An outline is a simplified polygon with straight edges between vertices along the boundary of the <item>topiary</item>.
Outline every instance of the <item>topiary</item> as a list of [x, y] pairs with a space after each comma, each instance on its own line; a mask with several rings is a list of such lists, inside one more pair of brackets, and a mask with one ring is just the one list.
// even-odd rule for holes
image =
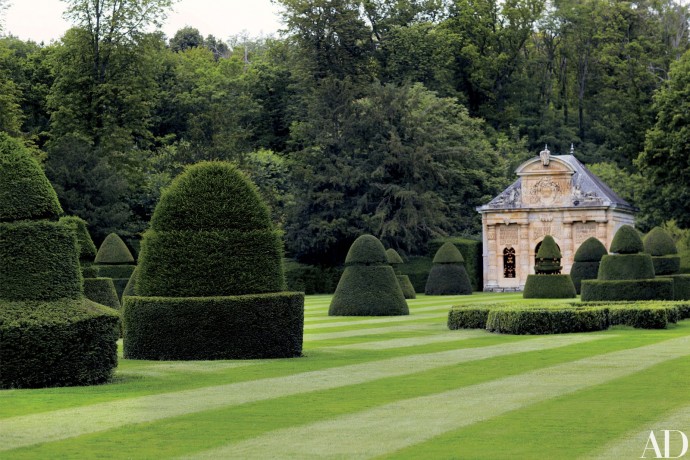
[[96, 247], [88, 231], [87, 222], [76, 216], [64, 216], [60, 218], [60, 222], [72, 227], [75, 233], [79, 247], [79, 260], [83, 267], [83, 265], [92, 263], [97, 254]]
[[576, 297], [576, 290], [573, 282], [570, 276], [566, 274], [530, 274], [527, 278], [523, 293], [523, 298], [572, 298]]
[[387, 263], [391, 265], [395, 268], [396, 265], [399, 265], [404, 263], [402, 259], [396, 250], [392, 248], [386, 249]]
[[641, 252], [645, 249], [641, 238], [638, 232], [631, 225], [623, 225], [616, 232], [610, 246], [610, 252], [617, 254], [636, 254]]
[[[226, 162], [202, 162], [187, 168], [163, 193], [151, 221], [151, 228], [143, 235], [135, 288], [136, 295], [124, 297], [123, 314], [124, 326], [124, 356], [137, 359], [207, 359], [270, 358], [300, 356], [302, 348], [303, 322], [303, 293], [280, 292], [285, 286], [282, 262], [282, 244], [279, 233], [272, 227], [268, 209], [261, 199], [255, 186], [234, 166]], [[190, 332], [183, 334], [185, 343], [179, 344], [180, 329]], [[240, 343], [250, 337], [250, 345]]]
[[329, 309], [329, 316], [382, 316], [405, 315], [410, 313], [400, 286], [392, 267], [388, 264], [385, 250], [381, 242], [375, 237], [371, 235], [362, 235], [355, 240], [348, 251], [345, 268], [332, 299]]
[[662, 227], [654, 227], [644, 238], [643, 242], [644, 250], [647, 253], [653, 256], [662, 256], [673, 255], [678, 253], [675, 243], [670, 235]]
[[428, 276], [425, 288], [425, 294], [430, 295], [468, 295], [472, 293], [472, 286], [465, 268], [463, 264], [464, 260], [463, 256], [454, 244], [446, 241], [438, 250], [433, 260], [433, 264]]
[[405, 299], [412, 299], [416, 298], [416, 293], [414, 287], [411, 282], [407, 275], [399, 274], [398, 271], [397, 266], [404, 263], [402, 259], [396, 250], [392, 248], [386, 250], [387, 261], [388, 259], [388, 264], [392, 266], [394, 270]]
[[578, 295], [581, 291], [581, 281], [587, 279], [596, 279], [597, 277], [601, 258], [607, 254], [606, 248], [599, 240], [594, 237], [590, 237], [583, 242], [577, 250], [574, 256], [574, 262], [572, 266], [570, 275]]
[[134, 258], [124, 242], [116, 233], [109, 233], [101, 245], [95, 258], [94, 263], [101, 265], [132, 264], [134, 263]]
[[120, 309], [121, 306], [118, 297], [112, 278], [84, 278], [84, 293], [85, 297], [97, 303], [116, 309]]
[[464, 263], [464, 259], [461, 253], [454, 244], [450, 242], [446, 242], [439, 248], [435, 255], [433, 259], [433, 264], [455, 264]]
[[562, 268], [561, 263], [561, 252], [552, 236], [546, 235], [541, 243], [538, 251], [536, 255], [537, 260], [535, 266], [536, 274], [559, 274]]

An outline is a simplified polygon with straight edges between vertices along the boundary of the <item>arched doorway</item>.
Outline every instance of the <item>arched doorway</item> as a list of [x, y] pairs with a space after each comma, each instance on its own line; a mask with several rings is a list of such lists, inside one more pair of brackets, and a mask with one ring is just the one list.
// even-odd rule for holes
[[504, 278], [516, 278], [515, 249], [511, 247], [504, 249], [503, 254], [503, 258]]

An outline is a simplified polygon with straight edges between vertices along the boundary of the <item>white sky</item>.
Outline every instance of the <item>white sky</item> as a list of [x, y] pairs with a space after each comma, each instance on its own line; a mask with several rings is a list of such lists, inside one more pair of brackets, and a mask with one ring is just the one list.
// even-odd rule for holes
[[[279, 7], [272, 4], [270, 0], [178, 0], [162, 29], [169, 39], [181, 28], [188, 25], [197, 28], [204, 37], [210, 34], [225, 41], [228, 37], [246, 32], [251, 36], [274, 34], [282, 27], [279, 18]], [[10, 5], [4, 15], [4, 34], [11, 34], [21, 39], [47, 43], [59, 39], [71, 25], [61, 17], [67, 4], [59, 0], [9, 0]]]

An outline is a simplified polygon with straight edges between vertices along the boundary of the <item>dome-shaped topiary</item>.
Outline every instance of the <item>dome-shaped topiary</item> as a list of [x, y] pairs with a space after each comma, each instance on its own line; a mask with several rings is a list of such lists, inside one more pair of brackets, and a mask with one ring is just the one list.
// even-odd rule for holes
[[173, 230], [201, 230], [205, 231], [234, 229], [244, 231], [251, 231], [272, 229], [269, 209], [260, 196], [256, 188], [241, 171], [222, 162], [201, 162], [187, 168], [184, 173], [177, 177], [165, 191], [151, 218], [151, 228], [158, 231]]
[[134, 258], [123, 240], [115, 233], [110, 233], [104, 240], [99, 249], [94, 261], [97, 264], [107, 265], [112, 264], [130, 264], [134, 263]]
[[0, 133], [0, 174], [2, 178], [0, 182], [0, 222], [9, 222], [23, 220], [37, 220], [42, 219], [57, 220], [62, 211], [56, 194], [37, 161], [31, 157], [30, 151], [17, 140], [11, 138], [4, 133]]
[[433, 262], [435, 264], [453, 264], [464, 263], [464, 258], [461, 253], [454, 244], [450, 242], [446, 242], [439, 248], [434, 257]]
[[97, 255], [96, 247], [88, 231], [87, 222], [76, 216], [65, 216], [60, 218], [60, 222], [70, 226], [74, 229], [79, 247], [79, 258], [82, 263], [86, 262], [91, 263]]
[[546, 235], [541, 243], [538, 252], [537, 250], [535, 269], [536, 274], [559, 274], [562, 268], [561, 263], [561, 252], [552, 236]]
[[622, 225], [615, 234], [610, 246], [610, 252], [616, 254], [636, 254], [644, 251], [644, 246], [641, 238], [638, 232], [631, 225]]
[[392, 248], [390, 248], [386, 250], [387, 261], [389, 265], [397, 265], [402, 264], [404, 263], [402, 259], [396, 250]]
[[675, 243], [667, 231], [660, 227], [654, 227], [644, 238], [643, 243], [645, 252], [653, 256], [662, 256], [673, 255], [678, 253]]
[[352, 244], [346, 256], [345, 265], [359, 264], [372, 265], [388, 264], [388, 260], [384, 246], [374, 235], [361, 235]]
[[601, 258], [608, 253], [603, 243], [595, 237], [590, 237], [584, 241], [577, 250], [574, 256], [574, 262], [600, 262]]

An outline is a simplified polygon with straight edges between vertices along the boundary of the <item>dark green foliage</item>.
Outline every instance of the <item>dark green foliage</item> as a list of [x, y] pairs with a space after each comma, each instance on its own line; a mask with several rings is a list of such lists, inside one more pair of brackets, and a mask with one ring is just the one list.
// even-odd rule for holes
[[122, 302], [122, 298], [124, 294], [124, 291], [129, 281], [129, 278], [113, 278], [112, 280], [120, 303]]
[[[445, 242], [452, 242], [459, 250], [463, 256], [465, 262], [464, 264], [472, 285], [474, 291], [483, 290], [483, 268], [482, 241], [456, 237], [448, 237], [450, 238], [437, 239], [431, 240], [428, 244], [428, 253], [431, 258]], [[426, 281], [426, 275], [430, 269], [430, 265], [420, 285], [412, 275], [411, 280], [416, 287], [417, 292], [422, 292]], [[401, 268], [401, 274], [410, 264], [412, 260], [408, 260], [407, 264]], [[413, 274], [405, 270], [405, 274], [411, 275]]]
[[121, 278], [128, 279], [132, 274], [137, 267], [134, 265], [95, 265], [94, 268], [97, 273], [96, 277], [117, 278]]
[[302, 351], [304, 297], [302, 293], [283, 292], [277, 293], [236, 296], [186, 298], [125, 296], [122, 314], [124, 325], [124, 354], [125, 358], [164, 360], [282, 358], [300, 356]]
[[446, 242], [439, 248], [434, 257], [433, 262], [435, 264], [455, 264], [464, 263], [464, 259], [461, 253], [454, 244], [450, 242]]
[[468, 276], [464, 266], [459, 264], [434, 264], [430, 270], [424, 291], [426, 295], [467, 295], [472, 294], [472, 287]]
[[385, 249], [380, 240], [372, 235], [360, 235], [353, 243], [347, 254], [345, 261], [346, 266], [355, 264], [370, 265], [375, 265], [388, 264], [388, 258]]
[[186, 230], [195, 231], [232, 230], [245, 231], [272, 230], [269, 210], [255, 187], [242, 172], [228, 162], [201, 162], [189, 167], [173, 181], [162, 196], [151, 219], [151, 228], [156, 231]]
[[88, 299], [105, 306], [115, 309], [120, 309], [120, 302], [112, 278], [84, 278], [84, 296]]
[[594, 237], [590, 237], [584, 241], [577, 250], [574, 256], [574, 262], [600, 262], [601, 258], [608, 253], [603, 243]]
[[561, 263], [561, 254], [559, 249], [553, 238], [549, 235], [546, 235], [540, 245], [536, 257], [535, 270], [536, 274], [559, 274], [562, 268]]
[[79, 247], [79, 259], [83, 268], [86, 263], [92, 263], [97, 253], [95, 245], [88, 231], [87, 222], [76, 216], [65, 216], [60, 218], [60, 222], [69, 225], [74, 229]]
[[431, 257], [410, 257], [407, 262], [398, 268], [398, 272], [401, 274], [407, 275], [415, 290], [415, 292], [424, 292], [429, 273], [433, 265]]
[[33, 158], [28, 150], [17, 140], [10, 137], [5, 133], [0, 132], [0, 222], [7, 222], [23, 220], [33, 220], [44, 219], [57, 220], [62, 211], [56, 194], [37, 161]]
[[637, 230], [629, 225], [622, 225], [615, 234], [610, 246], [610, 252], [617, 254], [636, 254], [644, 251], [644, 246], [641, 237]]
[[597, 279], [600, 262], [598, 261], [575, 261], [572, 266], [570, 274], [573, 283], [577, 294], [580, 294], [581, 288], [581, 281], [587, 279]]
[[680, 268], [681, 258], [678, 256], [668, 255], [670, 256], [652, 256], [652, 261], [654, 269], [655, 275], [658, 276], [672, 275], [680, 272]]
[[690, 275], [684, 274], [679, 274], [668, 277], [673, 280], [674, 300], [690, 300]]
[[405, 299], [416, 299], [416, 293], [414, 287], [411, 282], [407, 275], [396, 275]]
[[329, 309], [329, 316], [387, 316], [408, 315], [409, 311], [406, 301], [393, 269], [388, 264], [371, 266], [351, 265], [346, 267], [335, 291]]
[[136, 287], [138, 280], [138, 267], [134, 267], [136, 268], [128, 280], [126, 284], [122, 294], [120, 297], [121, 303], [124, 296], [129, 296], [136, 295]]
[[159, 231], [149, 230], [144, 235], [141, 247], [137, 294], [144, 296], [162, 296], [185, 297], [231, 295], [282, 291], [285, 287], [282, 269], [282, 245], [279, 232], [270, 230], [246, 231], [229, 230], [217, 231]]
[[386, 250], [386, 254], [387, 258], [389, 264], [394, 266], [397, 265], [403, 264], [404, 262], [396, 250], [392, 248], [390, 248]]
[[491, 332], [514, 334], [552, 334], [574, 332], [587, 332], [603, 330], [608, 327], [607, 312], [605, 308], [555, 308], [551, 309], [534, 307], [530, 308], [517, 307], [513, 308], [495, 309], [489, 312], [486, 322], [486, 329]]
[[330, 294], [334, 293], [343, 271], [342, 268], [334, 267], [321, 267], [303, 264], [291, 259], [284, 260], [285, 274], [287, 289], [291, 291], [301, 291], [308, 295], [315, 294]]
[[126, 264], [134, 264], [134, 258], [124, 242], [116, 233], [109, 233], [101, 245], [95, 258], [94, 263], [100, 265], [115, 264], [113, 265]]
[[673, 281], [669, 279], [639, 279], [635, 280], [583, 280], [581, 286], [581, 301], [610, 301], [633, 300], [670, 300], [674, 298]]
[[98, 272], [97, 267], [90, 263], [82, 263], [81, 266], [82, 274], [83, 278], [94, 278], [98, 277]]
[[570, 275], [565, 274], [530, 274], [527, 278], [523, 293], [523, 298], [572, 298], [576, 297], [576, 290]]
[[107, 382], [111, 378], [117, 363], [117, 348], [116, 343], [119, 333], [119, 316], [116, 311], [85, 299], [73, 300], [63, 300], [49, 302], [33, 301], [11, 302], [0, 301], [0, 388], [31, 388], [95, 384]]
[[486, 323], [491, 307], [458, 306], [455, 306], [450, 309], [447, 322], [447, 325], [450, 330], [465, 329], [486, 329]]
[[612, 306], [609, 310], [609, 322], [611, 326], [618, 325], [623, 325], [646, 329], [665, 329], [669, 321], [669, 316], [667, 308], [659, 306], [640, 307], [632, 308], [625, 306]]
[[16, 223], [0, 223], [0, 299], [13, 300], [56, 300], [62, 298], [79, 299], [82, 295], [82, 281], [75, 236], [72, 228], [57, 222], [41, 221], [24, 221]]
[[599, 268], [598, 277], [599, 280], [626, 280], [649, 279], [654, 278], [655, 274], [651, 256], [647, 254], [610, 254], [602, 257]]
[[653, 256], [663, 256], [674, 255], [678, 253], [675, 243], [667, 231], [660, 227], [655, 227], [643, 238], [644, 252], [645, 252]]

